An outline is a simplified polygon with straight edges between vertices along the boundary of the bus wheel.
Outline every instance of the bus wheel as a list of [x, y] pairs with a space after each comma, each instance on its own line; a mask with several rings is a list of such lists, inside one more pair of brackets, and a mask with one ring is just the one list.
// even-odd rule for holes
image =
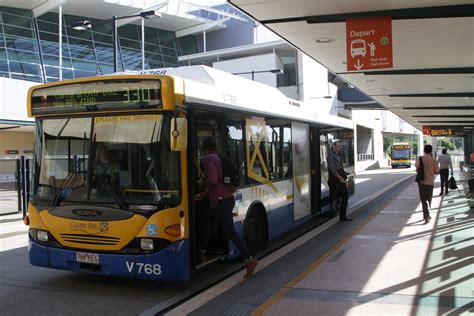
[[244, 229], [244, 239], [247, 247], [251, 255], [254, 256], [260, 248], [261, 249], [264, 241], [262, 240], [263, 234], [263, 229], [261, 217], [259, 215], [257, 211], [252, 210], [248, 215], [245, 220]]

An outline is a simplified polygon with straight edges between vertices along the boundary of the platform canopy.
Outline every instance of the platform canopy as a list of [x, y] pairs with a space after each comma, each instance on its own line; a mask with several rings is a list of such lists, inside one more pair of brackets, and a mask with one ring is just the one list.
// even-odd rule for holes
[[[231, 0], [230, 3], [260, 22], [300, 50], [308, 55], [391, 111], [421, 130], [423, 126], [462, 126], [466, 129], [474, 129], [474, 1], [470, 0], [459, 1], [453, 0], [399, 0], [395, 1], [387, 0], [370, 1], [352, 0], [343, 1], [323, 0], [290, 0], [272, 1], [250, 0]], [[371, 30], [375, 28], [375, 36], [380, 30], [377, 26], [372, 27], [373, 22], [388, 16], [392, 34], [386, 38], [372, 36]], [[391, 63], [367, 63], [369, 55], [373, 53], [375, 57], [385, 49], [380, 43], [391, 44]], [[347, 33], [353, 30], [360, 33], [353, 33], [351, 38]], [[372, 52], [370, 46], [376, 44]], [[355, 20], [362, 18], [368, 20]]]

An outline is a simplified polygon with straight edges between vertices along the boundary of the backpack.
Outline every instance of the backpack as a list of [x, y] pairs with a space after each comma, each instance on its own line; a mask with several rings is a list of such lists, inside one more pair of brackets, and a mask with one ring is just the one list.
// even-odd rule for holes
[[225, 157], [221, 155], [218, 155], [221, 161], [222, 167], [223, 178], [222, 181], [223, 182], [225, 187], [230, 193], [234, 193], [237, 189], [237, 188], [240, 184], [240, 174], [239, 169], [234, 162]]

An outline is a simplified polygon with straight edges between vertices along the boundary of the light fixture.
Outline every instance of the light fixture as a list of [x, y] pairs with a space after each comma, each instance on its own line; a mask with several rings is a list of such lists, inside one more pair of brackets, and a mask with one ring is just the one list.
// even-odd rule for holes
[[85, 20], [83, 21], [75, 22], [75, 23], [71, 25], [72, 29], [80, 31], [91, 29], [91, 22], [89, 20]]
[[372, 82], [376, 82], [379, 80], [375, 79], [366, 79], [362, 81], [369, 83]]
[[335, 40], [331, 38], [320, 38], [315, 41], [318, 43], [327, 43], [334, 42]]
[[42, 230], [38, 230], [37, 233], [37, 238], [39, 241], [46, 242], [48, 241], [48, 234], [47, 232]]
[[153, 240], [154, 239], [146, 238], [141, 238], [140, 241], [140, 248], [144, 250], [152, 250], [154, 249]]
[[[117, 58], [118, 42], [117, 21], [119, 20], [140, 17], [143, 19], [159, 18], [162, 15], [156, 10], [148, 10], [150, 11], [145, 11], [132, 15], [121, 16], [121, 17], [114, 16], [110, 19], [99, 21], [102, 22], [111, 22], [112, 24], [113, 53], [114, 54], [113, 59], [113, 71], [117, 73]], [[92, 26], [90, 21], [86, 20], [77, 22], [70, 26], [75, 30], [79, 30], [79, 31], [91, 29]], [[142, 45], [142, 62], [144, 65], [144, 45]], [[144, 34], [144, 23], [142, 19], [142, 34]], [[144, 42], [144, 40], [141, 41]]]
[[161, 17], [161, 13], [160, 13], [156, 10], [151, 10], [149, 11], [145, 11], [140, 13], [139, 15], [140, 17], [148, 19], [157, 18]]
[[272, 73], [277, 74], [281, 74], [284, 72], [280, 69], [273, 69], [268, 72]]

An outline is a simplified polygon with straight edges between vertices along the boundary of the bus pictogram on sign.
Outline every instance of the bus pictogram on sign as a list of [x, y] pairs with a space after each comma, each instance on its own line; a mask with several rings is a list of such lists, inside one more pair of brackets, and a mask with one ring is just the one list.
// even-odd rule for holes
[[392, 50], [391, 17], [379, 17], [375, 18], [347, 19], [346, 24], [347, 61], [347, 67], [348, 71], [387, 68], [393, 68]]

